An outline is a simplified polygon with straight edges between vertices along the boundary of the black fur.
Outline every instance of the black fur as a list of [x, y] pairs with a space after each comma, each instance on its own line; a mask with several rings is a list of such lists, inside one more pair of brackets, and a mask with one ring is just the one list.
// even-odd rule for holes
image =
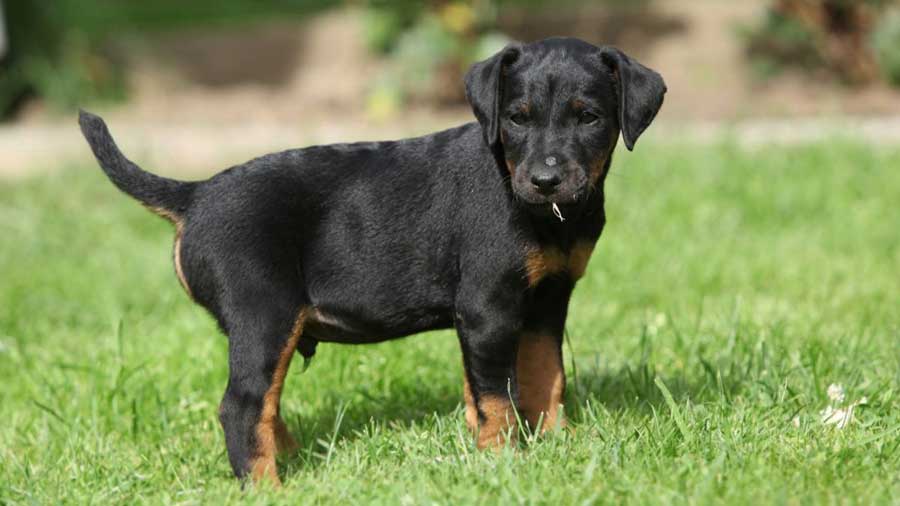
[[[599, 48], [574, 39], [550, 39], [511, 47], [473, 66], [466, 79], [467, 95], [479, 122], [412, 139], [310, 147], [267, 155], [222, 172], [203, 182], [181, 182], [147, 174], [120, 154], [101, 119], [86, 112], [80, 114], [80, 126], [101, 165], [116, 187], [179, 223], [181, 264], [191, 296], [214, 316], [229, 339], [230, 376], [221, 411], [230, 460], [237, 476], [244, 476], [255, 450], [255, 427], [280, 354], [301, 308], [318, 311], [308, 322], [298, 348], [308, 357], [318, 342], [372, 343], [438, 328], [457, 328], [467, 376], [477, 403], [484, 395], [516, 396], [515, 358], [519, 335], [528, 330], [551, 332], [561, 341], [569, 297], [576, 279], [556, 271], [532, 284], [528, 281], [527, 252], [553, 250], [568, 254], [579, 244], [594, 244], [604, 227], [603, 183], [620, 130], [629, 150], [660, 108], [666, 88], [660, 76], [612, 48]], [[553, 215], [551, 204], [557, 203], [565, 222]]]
[[176, 216], [181, 216], [188, 208], [198, 183], [177, 181], [152, 174], [143, 170], [124, 156], [115, 144], [104, 122], [99, 117], [82, 111], [79, 118], [81, 129], [101, 167], [112, 182], [122, 191], [148, 206], [169, 212]]

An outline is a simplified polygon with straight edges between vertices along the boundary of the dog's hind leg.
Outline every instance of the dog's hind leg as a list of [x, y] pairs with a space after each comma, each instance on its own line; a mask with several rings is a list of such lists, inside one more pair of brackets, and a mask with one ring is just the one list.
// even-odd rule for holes
[[224, 429], [229, 459], [236, 476], [240, 478], [251, 477], [254, 481], [268, 480], [276, 485], [280, 484], [275, 461], [276, 454], [296, 446], [280, 416], [280, 399], [287, 372], [306, 319], [306, 309], [283, 293], [256, 293], [252, 290], [243, 290], [244, 302], [227, 313], [226, 327], [229, 337], [229, 376], [228, 385], [220, 407], [220, 420]]
[[274, 435], [275, 439], [276, 453], [279, 455], [288, 455], [294, 453], [299, 447], [299, 445], [295, 438], [291, 435], [285, 423], [279, 414], [275, 420]]

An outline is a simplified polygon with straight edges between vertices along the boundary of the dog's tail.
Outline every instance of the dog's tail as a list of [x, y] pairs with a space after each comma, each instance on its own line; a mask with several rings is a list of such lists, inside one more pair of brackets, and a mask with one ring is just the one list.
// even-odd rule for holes
[[79, 114], [79, 122], [82, 132], [101, 167], [108, 177], [120, 190], [138, 200], [157, 214], [173, 221], [179, 220], [190, 206], [197, 183], [179, 181], [158, 176], [145, 171], [125, 157], [117, 147], [105, 123], [100, 117], [82, 110]]

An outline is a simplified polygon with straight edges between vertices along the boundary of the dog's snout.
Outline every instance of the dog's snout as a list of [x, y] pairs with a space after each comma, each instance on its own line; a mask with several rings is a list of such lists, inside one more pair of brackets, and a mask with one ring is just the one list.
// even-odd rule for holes
[[547, 193], [552, 191], [561, 183], [562, 179], [558, 170], [552, 170], [548, 168], [545, 168], [534, 170], [531, 176], [531, 182], [541, 193]]

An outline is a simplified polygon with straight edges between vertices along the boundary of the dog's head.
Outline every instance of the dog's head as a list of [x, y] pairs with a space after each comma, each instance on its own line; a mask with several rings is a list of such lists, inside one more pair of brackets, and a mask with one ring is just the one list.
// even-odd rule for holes
[[629, 151], [654, 118], [662, 104], [666, 86], [661, 76], [613, 47], [597, 47], [577, 39], [555, 38], [527, 44], [512, 44], [487, 60], [474, 64], [466, 76], [466, 95], [484, 132], [485, 140], [509, 172], [513, 191], [518, 199], [531, 206], [546, 209], [552, 204], [576, 204], [587, 197], [602, 182], [620, 132]]

